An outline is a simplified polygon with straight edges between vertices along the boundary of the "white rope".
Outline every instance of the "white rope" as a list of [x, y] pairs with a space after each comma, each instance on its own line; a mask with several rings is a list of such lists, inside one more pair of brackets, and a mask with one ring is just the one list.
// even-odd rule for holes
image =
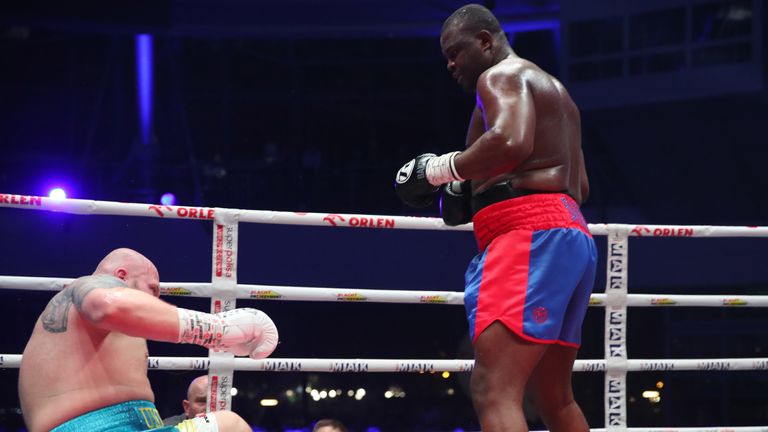
[[[727, 295], [688, 295], [666, 294], [627, 294], [627, 306], [634, 307], [651, 307], [674, 306], [701, 307], [768, 307], [768, 296], [760, 295], [749, 295], [745, 296]], [[606, 299], [605, 294], [599, 293], [591, 295], [590, 302], [590, 306], [604, 306]]]
[[[458, 231], [472, 231], [473, 225], [469, 224], [453, 227], [446, 226], [440, 218], [434, 218], [403, 216], [291, 212], [252, 210], [222, 209], [202, 207], [168, 206], [149, 204], [73, 199], [54, 199], [46, 197], [10, 194], [0, 194], [0, 207], [52, 211], [76, 214], [114, 215], [182, 219], [214, 220], [217, 211], [226, 210], [239, 212], [239, 222], [272, 224], [365, 228], [437, 230]], [[589, 224], [589, 228], [593, 235], [606, 235], [610, 229], [628, 229], [629, 236], [640, 237], [768, 237], [768, 227], [684, 225]]]
[[617, 229], [627, 229], [629, 237], [768, 237], [768, 227], [728, 226], [684, 225], [646, 225], [624, 224], [589, 224], [590, 232], [594, 235], [607, 235], [609, 231]]
[[228, 209], [200, 207], [172, 206], [75, 199], [54, 199], [46, 197], [4, 194], [0, 194], [0, 207], [7, 207], [36, 210], [44, 210], [76, 214], [92, 214], [149, 217], [172, 219], [192, 219], [212, 221], [218, 212], [225, 211], [238, 212], [239, 222], [273, 224], [340, 227], [365, 228], [404, 229], [472, 231], [472, 224], [455, 227], [447, 227], [440, 218], [401, 216], [346, 214], [322, 213], [306, 213], [275, 211]]
[[[463, 305], [463, 292], [451, 291], [422, 291], [311, 287], [243, 284], [237, 284], [237, 299], [248, 299], [290, 301], [347, 302]], [[768, 296], [699, 295], [645, 294], [629, 294], [627, 306], [636, 307], [692, 306], [697, 307], [768, 307]], [[0, 276], [0, 289], [59, 291], [75, 279], [69, 278], [58, 278], [11, 276]], [[167, 282], [160, 284], [161, 295], [175, 297], [194, 297], [209, 298], [214, 293], [210, 283]], [[591, 295], [590, 306], [605, 306], [606, 298], [605, 293], [596, 293]]]
[[[234, 358], [234, 370], [241, 371], [285, 372], [327, 372], [332, 373], [355, 372], [388, 372], [393, 373], [416, 372], [426, 373], [437, 372], [470, 372], [473, 368], [473, 360], [361, 359], [273, 358], [254, 360], [246, 358]], [[627, 361], [627, 371], [729, 371], [768, 370], [768, 358], [721, 358], [719, 359], [631, 359]], [[148, 357], [148, 365], [149, 369], [166, 370], [208, 370], [212, 359], [208, 357]], [[576, 360], [573, 368], [573, 372], [605, 372], [605, 360]], [[23, 356], [19, 354], [0, 354], [0, 368], [19, 368]]]

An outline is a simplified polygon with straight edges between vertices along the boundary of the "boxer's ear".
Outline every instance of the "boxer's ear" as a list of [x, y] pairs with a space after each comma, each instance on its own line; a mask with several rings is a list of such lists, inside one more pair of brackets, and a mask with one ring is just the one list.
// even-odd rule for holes
[[126, 269], [122, 267], [118, 267], [114, 272], [114, 276], [124, 281], [125, 281], [127, 275], [127, 271]]

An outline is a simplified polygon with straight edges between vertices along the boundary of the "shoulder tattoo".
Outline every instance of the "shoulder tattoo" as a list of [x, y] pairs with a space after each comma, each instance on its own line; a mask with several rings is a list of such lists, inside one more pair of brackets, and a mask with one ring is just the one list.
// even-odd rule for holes
[[77, 279], [55, 296], [48, 304], [41, 317], [43, 328], [47, 331], [53, 333], [59, 333], [67, 331], [68, 314], [70, 307], [74, 304], [79, 311], [82, 307], [84, 300], [90, 292], [97, 288], [104, 288], [123, 287], [128, 286], [121, 280], [112, 276], [98, 275], [81, 277]]
[[66, 288], [62, 291], [55, 295], [53, 299], [49, 302], [41, 317], [43, 328], [47, 331], [53, 333], [60, 333], [67, 330], [68, 311], [69, 307], [72, 303], [72, 290], [71, 286]]

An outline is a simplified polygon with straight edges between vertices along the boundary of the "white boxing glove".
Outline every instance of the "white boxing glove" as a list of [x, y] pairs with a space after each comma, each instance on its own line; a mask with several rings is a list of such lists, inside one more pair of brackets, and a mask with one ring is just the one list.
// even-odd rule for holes
[[200, 345], [210, 349], [219, 350], [230, 352], [237, 356], [248, 356], [254, 359], [261, 359], [269, 356], [275, 349], [279, 338], [278, 331], [272, 320], [264, 312], [251, 308], [241, 308], [215, 314], [210, 314], [181, 308], [177, 308], [179, 320], [179, 343], [190, 343]]

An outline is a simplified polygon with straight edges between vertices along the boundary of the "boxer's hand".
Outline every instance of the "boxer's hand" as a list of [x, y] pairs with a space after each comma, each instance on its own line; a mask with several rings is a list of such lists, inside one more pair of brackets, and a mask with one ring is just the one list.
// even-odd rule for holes
[[198, 344], [210, 349], [227, 351], [239, 356], [248, 356], [254, 359], [260, 359], [268, 356], [275, 350], [278, 340], [278, 331], [272, 320], [264, 313], [254, 308], [241, 308], [215, 314], [210, 314], [178, 308], [179, 322], [179, 342]]
[[428, 206], [433, 202], [435, 193], [439, 188], [429, 183], [426, 172], [427, 163], [437, 155], [428, 153], [429, 154], [423, 154], [410, 161], [401, 167], [396, 176], [395, 188], [398, 196], [404, 203], [412, 207], [419, 208], [423, 208]]
[[454, 181], [444, 185], [441, 190], [440, 205], [440, 210], [444, 223], [449, 226], [455, 226], [468, 223], [472, 221], [471, 198], [471, 186], [469, 181], [460, 182]]

